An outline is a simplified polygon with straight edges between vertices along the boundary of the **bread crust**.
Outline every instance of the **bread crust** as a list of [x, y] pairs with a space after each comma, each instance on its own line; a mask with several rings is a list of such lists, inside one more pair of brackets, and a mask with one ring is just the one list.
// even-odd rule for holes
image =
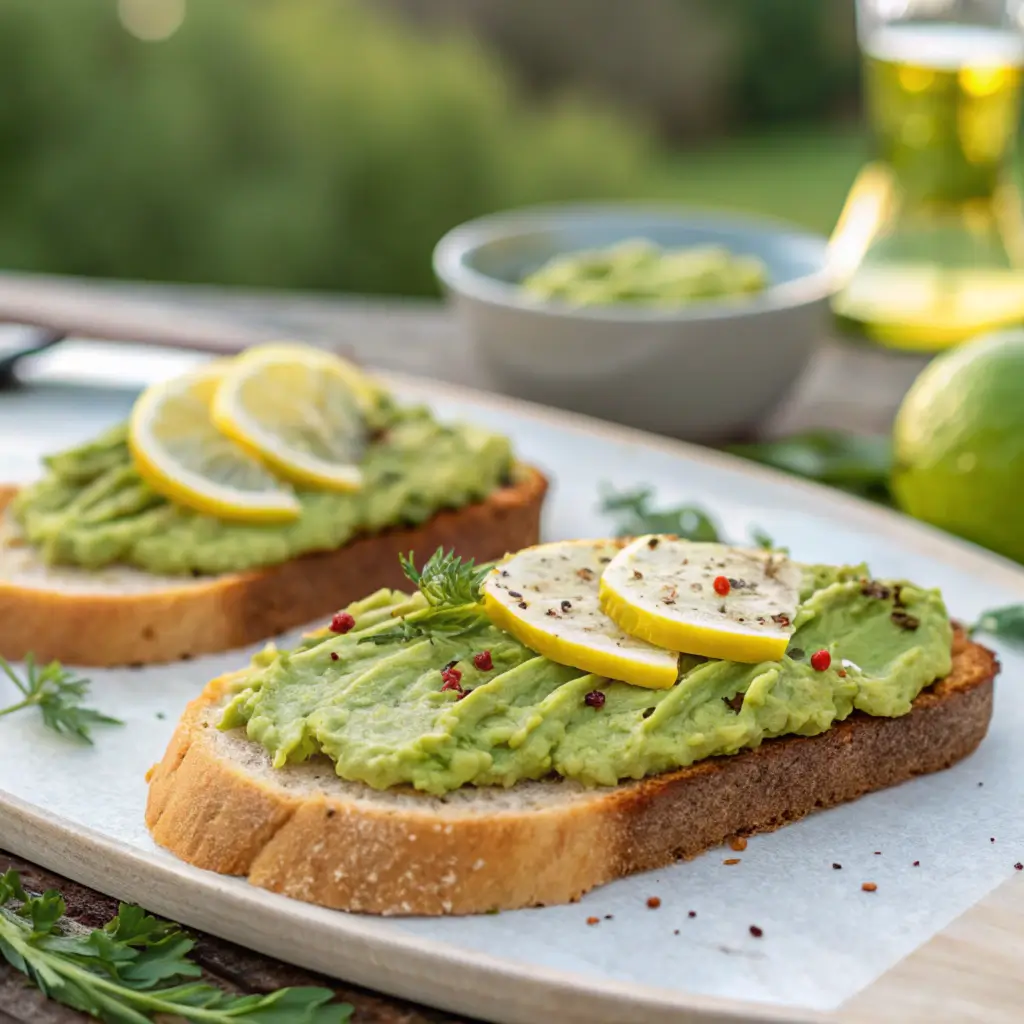
[[892, 720], [858, 713], [819, 736], [772, 739], [756, 749], [619, 786], [588, 791], [563, 780], [524, 784], [519, 806], [489, 805], [481, 789], [455, 803], [407, 791], [400, 799], [384, 799], [368, 787], [342, 782], [325, 770], [308, 785], [309, 768], [303, 765], [272, 771], [261, 748], [243, 739], [243, 758], [224, 757], [215, 713], [231, 677], [216, 680], [185, 711], [162, 761], [151, 770], [146, 822], [156, 842], [191, 864], [222, 873], [247, 877], [252, 884], [299, 899], [338, 909], [392, 915], [464, 914], [574, 901], [591, 888], [623, 876], [691, 858], [735, 836], [773, 830], [808, 814], [949, 766], [973, 752], [986, 733], [992, 713], [993, 683], [1000, 667], [993, 653], [955, 631], [952, 672], [917, 697], [909, 714]]
[[[433, 552], [439, 545], [484, 562], [538, 542], [541, 508], [548, 484], [546, 478], [533, 467], [519, 466], [513, 483], [493, 493], [487, 500], [455, 510], [443, 510], [416, 528], [395, 528], [358, 538], [334, 551], [308, 555], [265, 569], [169, 584], [166, 588], [124, 593], [72, 593], [56, 589], [36, 589], [0, 580], [0, 656], [19, 660], [31, 651], [38, 660], [57, 659], [74, 665], [100, 667], [162, 663], [248, 645], [310, 622], [383, 587], [399, 587], [405, 582], [396, 556], [401, 551]], [[18, 489], [0, 486], [0, 514]]]

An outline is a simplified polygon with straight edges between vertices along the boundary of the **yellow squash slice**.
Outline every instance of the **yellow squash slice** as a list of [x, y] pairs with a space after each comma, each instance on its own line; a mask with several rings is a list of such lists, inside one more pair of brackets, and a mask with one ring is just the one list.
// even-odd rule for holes
[[695, 655], [747, 663], [782, 659], [792, 634], [802, 576], [801, 568], [781, 553], [736, 548], [714, 543], [696, 543], [665, 536], [654, 535], [638, 538], [620, 550], [605, 568], [600, 583], [600, 606], [625, 633], [655, 645]]
[[612, 540], [585, 540], [550, 543], [525, 549], [507, 558], [488, 575], [483, 586], [485, 609], [492, 621], [531, 649], [553, 661], [599, 675], [650, 688], [668, 688], [676, 682], [678, 671], [678, 655], [626, 634], [599, 607], [598, 588], [602, 571], [619, 551], [620, 543]]

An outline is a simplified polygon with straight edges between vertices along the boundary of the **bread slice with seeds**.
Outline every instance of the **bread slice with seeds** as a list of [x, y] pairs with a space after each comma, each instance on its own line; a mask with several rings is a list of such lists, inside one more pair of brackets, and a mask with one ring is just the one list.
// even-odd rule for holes
[[413, 550], [426, 553], [440, 547], [453, 548], [465, 557], [485, 562], [537, 542], [547, 480], [537, 469], [517, 465], [511, 483], [477, 504], [440, 512], [419, 526], [393, 529], [357, 538], [337, 550], [309, 555], [260, 570], [193, 579], [155, 576], [132, 568], [117, 566], [95, 571], [47, 565], [19, 537], [4, 514], [17, 488], [0, 486], [0, 594], [0, 656], [19, 660], [31, 651], [38, 660], [57, 659], [70, 664], [99, 667], [166, 662], [247, 645], [310, 622], [378, 588], [399, 586], [404, 579], [396, 554]]
[[734, 836], [772, 830], [808, 814], [955, 764], [977, 747], [989, 727], [998, 662], [992, 652], [971, 641], [959, 629], [954, 632], [952, 672], [917, 696], [910, 713], [898, 718], [872, 717], [859, 712], [818, 736], [773, 739], [754, 750], [700, 762], [687, 768], [608, 788], [589, 789], [561, 778], [519, 783], [508, 789], [465, 787], [438, 798], [406, 788], [382, 791], [339, 779], [326, 757], [274, 770], [264, 749], [238, 729], [226, 732], [216, 728], [234, 677], [218, 678], [187, 708], [162, 761], [151, 770], [146, 821], [156, 842], [189, 863], [221, 873], [246, 877], [252, 884], [305, 901], [339, 909], [391, 915], [462, 914], [569, 902], [597, 885], [698, 855]]

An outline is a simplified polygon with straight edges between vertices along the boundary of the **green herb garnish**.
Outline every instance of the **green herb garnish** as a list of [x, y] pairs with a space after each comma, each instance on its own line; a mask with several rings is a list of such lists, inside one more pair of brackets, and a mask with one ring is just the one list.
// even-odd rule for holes
[[657, 510], [652, 507], [653, 488], [641, 488], [631, 491], [618, 492], [607, 485], [600, 487], [600, 511], [617, 517], [619, 521], [617, 532], [619, 536], [639, 536], [647, 534], [672, 534], [688, 540], [702, 542], [719, 542], [719, 532], [713, 520], [703, 509], [692, 505], [684, 505]]
[[191, 980], [201, 976], [201, 968], [187, 957], [195, 943], [175, 925], [152, 917], [136, 906], [121, 904], [117, 915], [102, 928], [78, 935], [58, 926], [67, 908], [61, 894], [54, 889], [33, 898], [24, 891], [19, 874], [12, 870], [0, 876], [0, 954], [51, 999], [111, 1024], [148, 1024], [157, 1014], [199, 1024], [225, 1024], [242, 1018], [255, 1024], [343, 1024], [353, 1013], [349, 1004], [329, 1004], [335, 994], [323, 987], [292, 987], [264, 995], [235, 996], [204, 982]]
[[[722, 538], [713, 518], [699, 506], [685, 505], [657, 510], [650, 505], [654, 495], [653, 488], [640, 488], [633, 491], [617, 492], [605, 483], [600, 488], [601, 500], [599, 511], [619, 517], [618, 536], [638, 536], [648, 534], [670, 534], [695, 542], [720, 542]], [[750, 530], [753, 544], [766, 550], [788, 551], [776, 546], [773, 540], [762, 528], [755, 526]]]
[[25, 679], [20, 678], [13, 668], [4, 658], [0, 657], [0, 669], [13, 683], [22, 695], [22, 699], [7, 707], [0, 709], [0, 717], [34, 706], [39, 709], [45, 726], [60, 734], [72, 736], [92, 745], [90, 728], [97, 724], [122, 725], [121, 721], [80, 704], [89, 691], [90, 681], [65, 669], [59, 662], [54, 661], [41, 668], [36, 665], [32, 654], [25, 657]]
[[381, 646], [421, 639], [452, 639], [472, 632], [480, 620], [477, 607], [482, 599], [480, 587], [490, 568], [490, 564], [476, 566], [473, 559], [464, 561], [452, 551], [446, 552], [439, 547], [419, 571], [416, 567], [414, 551], [398, 557], [407, 578], [415, 584], [427, 602], [428, 608], [402, 617], [394, 627], [360, 636], [359, 643], [372, 643]]
[[406, 576], [421, 592], [429, 605], [433, 608], [461, 606], [480, 602], [480, 587], [491, 565], [477, 567], [472, 559], [465, 562], [452, 551], [446, 553], [440, 546], [424, 565], [422, 570], [416, 570], [414, 552], [399, 557], [402, 568]]
[[886, 504], [892, 504], [889, 488], [889, 479], [892, 466], [892, 445], [888, 437], [854, 435], [838, 431], [820, 430], [805, 433], [774, 441], [733, 445], [726, 449], [731, 453], [805, 478], [813, 480]]
[[395, 626], [383, 631], [369, 633], [359, 638], [359, 643], [371, 643], [382, 646], [422, 639], [451, 639], [471, 633], [480, 623], [479, 612], [471, 606], [466, 605], [456, 608], [430, 609], [402, 617]]
[[983, 613], [976, 622], [967, 628], [967, 632], [972, 636], [976, 633], [983, 633], [1004, 641], [1013, 646], [1024, 646], [1024, 604], [1016, 604], [989, 610]]

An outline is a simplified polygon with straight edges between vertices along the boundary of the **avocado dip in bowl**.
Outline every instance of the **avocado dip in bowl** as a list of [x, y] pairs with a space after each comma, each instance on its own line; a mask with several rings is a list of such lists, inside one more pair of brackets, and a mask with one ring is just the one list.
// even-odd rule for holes
[[639, 204], [538, 206], [484, 217], [454, 228], [435, 246], [434, 269], [495, 388], [519, 397], [690, 440], [722, 440], [745, 435], [775, 409], [797, 381], [823, 333], [833, 284], [827, 265], [827, 240], [777, 221], [755, 217]]

